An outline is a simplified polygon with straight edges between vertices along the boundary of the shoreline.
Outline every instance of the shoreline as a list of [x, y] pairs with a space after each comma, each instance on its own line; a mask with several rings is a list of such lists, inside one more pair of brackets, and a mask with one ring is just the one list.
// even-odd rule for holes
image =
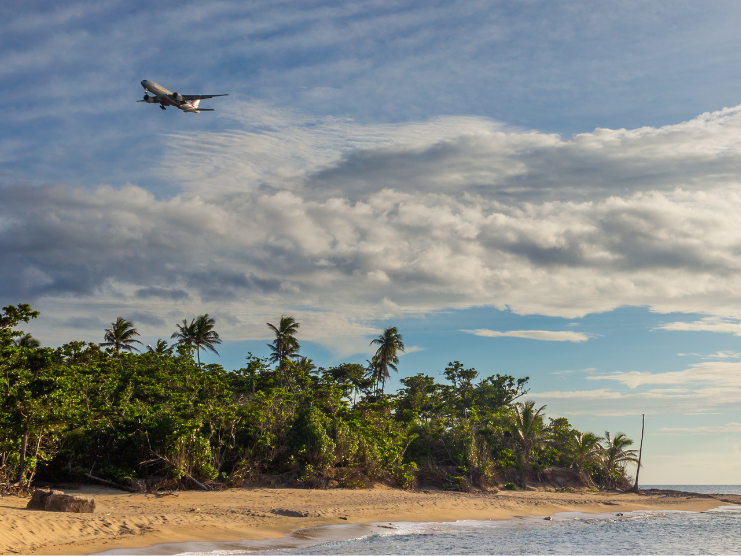
[[160, 544], [192, 542], [226, 542], [283, 538], [294, 531], [329, 525], [393, 522], [452, 522], [460, 520], [497, 520], [551, 515], [558, 512], [604, 513], [643, 510], [670, 510], [701, 511], [741, 502], [741, 497], [719, 497], [674, 491], [652, 492], [644, 495], [615, 492], [586, 492], [562, 493], [538, 491], [511, 491], [466, 493], [428, 490], [406, 491], [384, 488], [361, 490], [320, 490], [271, 488], [233, 489], [218, 492], [182, 491], [172, 495], [132, 494], [104, 488], [86, 486], [79, 489], [64, 489], [66, 493], [93, 496], [96, 500], [96, 512], [92, 514], [70, 514], [25, 510], [26, 498], [4, 497], [0, 500], [0, 554], [92, 554], [115, 549], [144, 548]]

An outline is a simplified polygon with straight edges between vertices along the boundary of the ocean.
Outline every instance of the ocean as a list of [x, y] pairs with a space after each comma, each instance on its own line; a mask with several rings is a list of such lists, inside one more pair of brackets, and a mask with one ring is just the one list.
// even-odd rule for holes
[[[324, 526], [296, 531], [284, 539], [222, 543], [184, 543], [154, 546], [147, 549], [112, 550], [104, 554], [180, 554], [184, 556], [222, 556], [244, 554], [319, 555], [444, 554], [617, 554], [741, 554], [741, 508], [737, 506], [723, 506], [707, 512], [660, 511], [590, 514], [567, 512], [554, 514], [551, 520], [538, 517], [493, 521], [461, 521], [445, 523], [420, 523], [396, 522]], [[741, 486], [662, 486], [653, 487], [704, 493], [741, 494]]]
[[704, 494], [732, 494], [741, 495], [741, 485], [653, 485], [642, 485], [641, 489], [659, 489], [674, 490], [686, 492], [690, 492]]

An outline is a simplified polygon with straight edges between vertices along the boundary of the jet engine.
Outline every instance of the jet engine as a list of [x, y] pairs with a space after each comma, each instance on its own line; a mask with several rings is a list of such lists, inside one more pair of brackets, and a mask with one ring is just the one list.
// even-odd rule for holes
[[176, 92], [175, 92], [170, 96], [176, 101], [181, 101], [183, 100], [183, 96]]
[[156, 98], [147, 94], [145, 94], [143, 98], [143, 100], [147, 103], [157, 103], [158, 101]]

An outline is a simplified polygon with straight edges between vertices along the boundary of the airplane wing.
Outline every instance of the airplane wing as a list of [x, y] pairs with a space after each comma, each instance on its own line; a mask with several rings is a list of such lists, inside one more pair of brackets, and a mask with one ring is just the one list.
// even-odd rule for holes
[[208, 99], [216, 97], [225, 96], [230, 96], [227, 94], [220, 94], [216, 95], [182, 95], [183, 100], [187, 101], [198, 100]]

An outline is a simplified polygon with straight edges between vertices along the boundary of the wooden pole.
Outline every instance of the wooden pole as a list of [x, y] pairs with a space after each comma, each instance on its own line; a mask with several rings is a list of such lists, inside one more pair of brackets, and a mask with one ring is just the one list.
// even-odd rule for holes
[[637, 468], [635, 482], [631, 492], [639, 493], [639, 473], [641, 465], [642, 447], [645, 425], [645, 414], [642, 414], [642, 429], [641, 440], [639, 450], [639, 456]]

